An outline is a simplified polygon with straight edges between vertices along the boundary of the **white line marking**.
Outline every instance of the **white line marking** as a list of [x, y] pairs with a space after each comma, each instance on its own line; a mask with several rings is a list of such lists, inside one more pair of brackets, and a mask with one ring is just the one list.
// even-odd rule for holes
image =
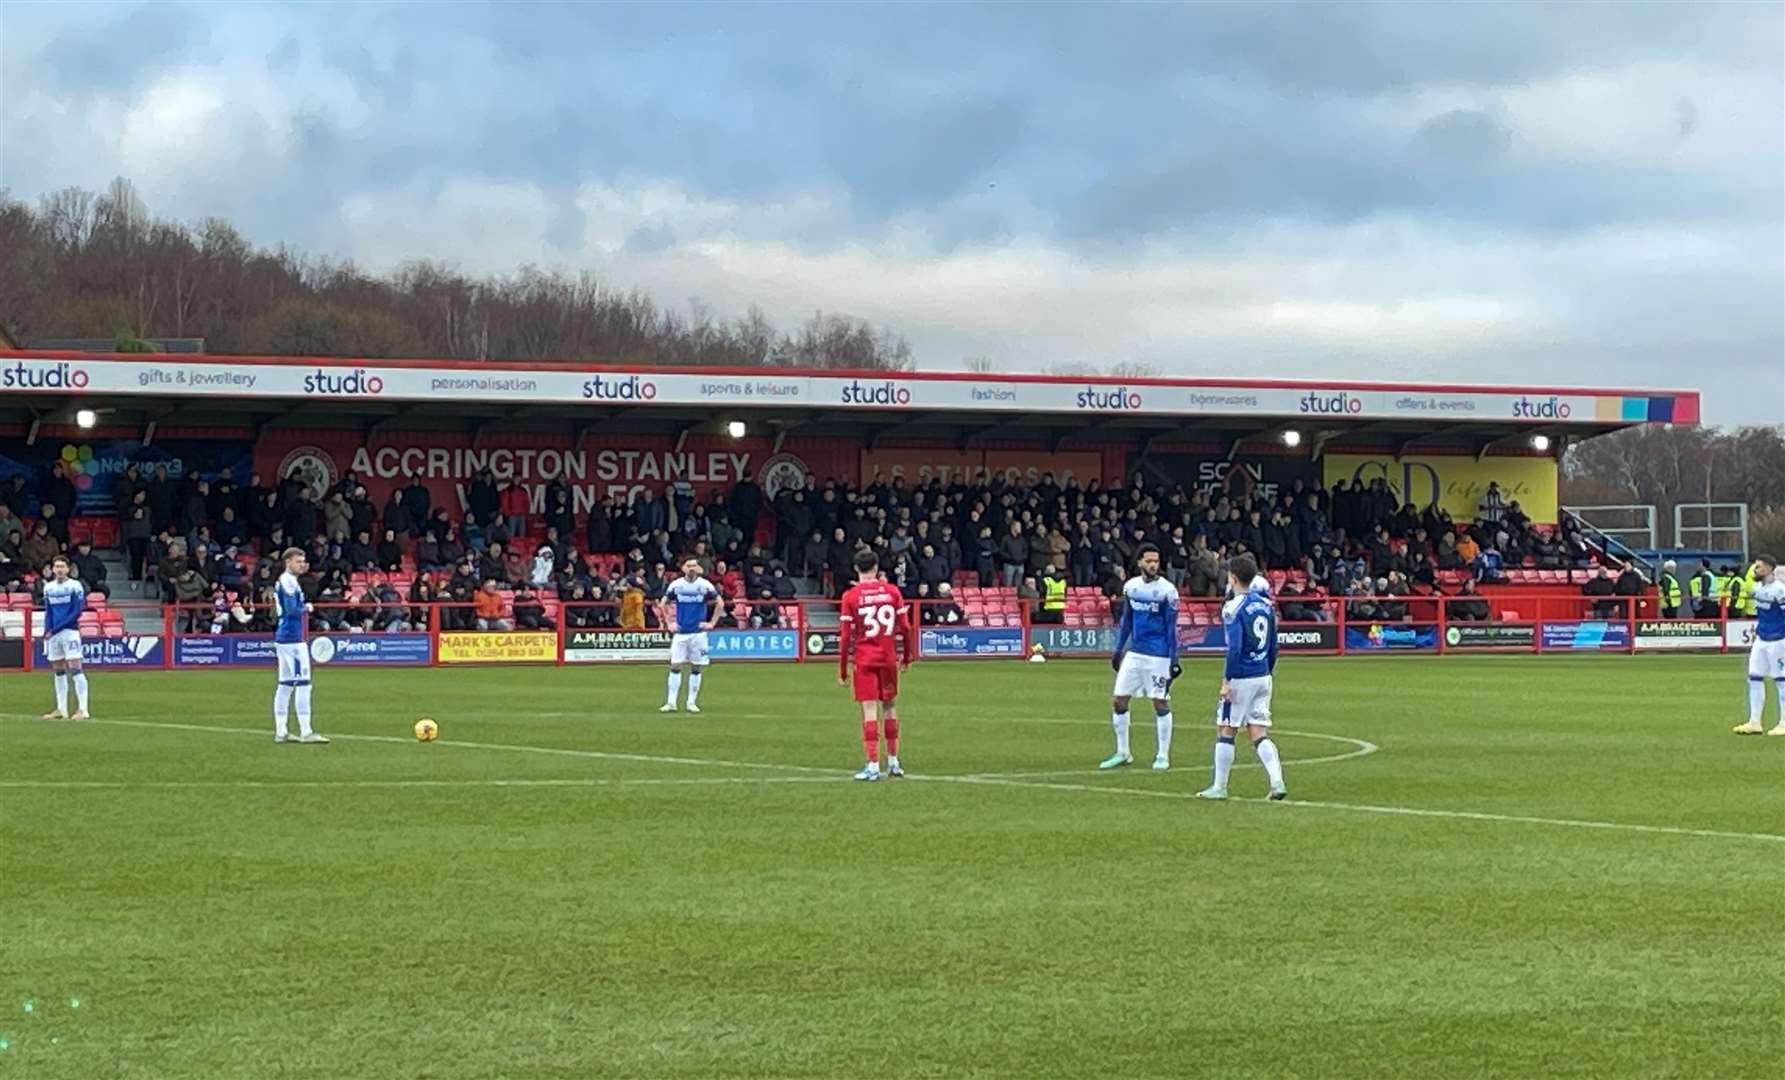
[[[780, 771], [833, 775], [842, 770], [797, 765], [589, 750], [440, 739], [434, 745], [474, 749], [517, 752], [590, 759]], [[69, 724], [76, 727], [95, 724], [234, 735], [258, 735], [272, 745], [271, 734], [263, 730], [221, 727], [217, 726], [117, 719], [95, 719]], [[330, 734], [330, 740], [409, 744], [416, 742], [412, 737], [354, 734]], [[317, 752], [309, 748], [299, 747], [298, 752]]]
[[[1284, 758], [1284, 765], [1298, 767], [1354, 759], [1378, 752], [1381, 747], [1369, 741], [1350, 737], [1308, 732], [1284, 731], [1274, 731], [1274, 735], [1317, 739], [1351, 745], [1358, 748], [1347, 753], [1310, 758]], [[1093, 766], [1070, 769], [1012, 772], [979, 772], [959, 775], [976, 778], [1005, 779], [1082, 775], [1112, 776], [1122, 774], [1122, 770], [1101, 770]], [[937, 777], [942, 774], [925, 774], [930, 777]]]
[[0, 789], [179, 789], [389, 788], [530, 787], [563, 788], [657, 786], [698, 786], [833, 783], [850, 778], [850, 774], [841, 771], [832, 776], [785, 776], [612, 779], [506, 779], [328, 780], [263, 781], [249, 780], [193, 781], [0, 781]]
[[[1263, 798], [1229, 798], [1229, 802], [1250, 803], [1401, 816], [1443, 818], [1499, 823], [1515, 823], [1638, 833], [1785, 843], [1785, 834], [1755, 833], [1575, 819], [1566, 819], [1453, 810], [1430, 809], [1330, 802], [1288, 800], [1274, 804]], [[1194, 793], [1122, 786], [1033, 782], [975, 775], [949, 776], [930, 774], [910, 774], [920, 780], [1051, 790], [1077, 791], [1183, 800], [1195, 800]]]
[[[1755, 833], [1601, 821], [1317, 801], [1287, 801], [1275, 805], [1385, 815], [1524, 824], [1646, 834], [1785, 843], [1785, 834]], [[839, 771], [806, 766], [537, 747], [508, 744], [440, 740], [442, 746], [538, 753], [598, 759], [811, 773], [837, 779]], [[1040, 782], [983, 775], [913, 774], [910, 779], [1043, 790], [1086, 792], [1179, 800], [1194, 799], [1194, 793], [1122, 786]], [[261, 730], [113, 719], [81, 722], [86, 723], [244, 735], [267, 735]], [[336, 735], [334, 739], [405, 743], [412, 740], [396, 736]], [[1228, 800], [1241, 803], [1268, 803], [1259, 797]], [[280, 753], [300, 753], [304, 751], [281, 749]]]

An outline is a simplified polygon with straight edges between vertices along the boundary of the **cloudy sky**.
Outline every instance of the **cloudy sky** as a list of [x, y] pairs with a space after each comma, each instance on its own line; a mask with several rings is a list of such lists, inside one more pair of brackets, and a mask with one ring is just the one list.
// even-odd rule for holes
[[226, 215], [260, 244], [288, 243], [381, 269], [424, 255], [479, 273], [535, 264], [589, 269], [675, 305], [697, 297], [725, 316], [757, 303], [784, 325], [820, 309], [860, 315], [906, 334], [922, 367], [947, 368], [982, 355], [1009, 372], [1062, 363], [1146, 362], [1164, 373], [1524, 381], [1704, 388], [1711, 422], [1781, 422], [1785, 408], [1785, 5], [1749, 4], [891, 5], [106, 5], [0, 4], [0, 184], [20, 198], [130, 176], [158, 215]]

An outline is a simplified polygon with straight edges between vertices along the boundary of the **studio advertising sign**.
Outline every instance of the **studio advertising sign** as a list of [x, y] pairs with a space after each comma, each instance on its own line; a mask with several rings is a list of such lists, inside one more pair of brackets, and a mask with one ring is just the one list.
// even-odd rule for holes
[[0, 358], [0, 393], [83, 395], [133, 393], [165, 396], [458, 402], [462, 403], [730, 407], [797, 404], [857, 410], [963, 410], [1022, 413], [1201, 415], [1261, 415], [1318, 419], [1413, 418], [1486, 419], [1549, 424], [1599, 424], [1636, 421], [1688, 423], [1698, 420], [1699, 397], [1692, 393], [1597, 395], [1533, 388], [1526, 391], [1242, 380], [1177, 383], [1148, 380], [1011, 379], [902, 374], [874, 377], [775, 372], [719, 373], [684, 370], [597, 371], [566, 366], [522, 367], [492, 363], [284, 360], [164, 355], [72, 358], [18, 352]]

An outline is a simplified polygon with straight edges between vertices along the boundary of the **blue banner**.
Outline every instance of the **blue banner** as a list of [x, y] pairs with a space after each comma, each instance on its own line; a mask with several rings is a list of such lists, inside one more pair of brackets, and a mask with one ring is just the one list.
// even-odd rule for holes
[[1345, 630], [1345, 647], [1347, 651], [1397, 650], [1413, 650], [1436, 649], [1438, 644], [1436, 628], [1431, 626], [1408, 626], [1377, 623], [1363, 627], [1348, 625]]
[[230, 468], [235, 483], [245, 487], [252, 473], [252, 443], [241, 440], [160, 439], [145, 447], [140, 440], [46, 440], [30, 446], [12, 445], [0, 458], [0, 481], [22, 472], [28, 479], [27, 489], [36, 491], [58, 461], [76, 490], [76, 514], [109, 513], [114, 511], [113, 483], [132, 464], [136, 464], [143, 483], [152, 479], [156, 466], [165, 466], [170, 481], [178, 481], [190, 475], [213, 481], [224, 468]]
[[402, 632], [398, 633], [331, 634], [313, 636], [309, 642], [311, 657], [315, 664], [360, 665], [427, 665], [431, 660], [431, 640], [427, 633]]
[[[312, 663], [344, 665], [427, 665], [431, 660], [430, 636], [424, 633], [403, 633], [385, 634], [367, 633], [363, 634], [325, 634], [312, 637], [308, 642]], [[176, 666], [275, 666], [276, 652], [271, 635], [252, 635], [194, 635], [175, 638], [174, 662]]]
[[791, 629], [767, 628], [763, 629], [716, 629], [708, 633], [709, 654], [712, 659], [790, 660], [799, 657], [799, 632]]
[[[160, 668], [163, 664], [164, 653], [162, 640], [160, 636], [125, 635], [104, 637], [86, 637], [83, 642], [83, 665], [89, 667], [121, 668], [130, 667]], [[33, 641], [34, 665], [40, 669], [49, 666], [41, 638]]]
[[924, 629], [920, 632], [919, 643], [920, 655], [930, 657], [1006, 655], [1017, 656], [1023, 654], [1023, 633], [1021, 627], [987, 628]]
[[1630, 643], [1628, 623], [1591, 620], [1578, 622], [1544, 623], [1542, 627], [1542, 649], [1576, 649], [1591, 650], [1605, 648], [1626, 648]]

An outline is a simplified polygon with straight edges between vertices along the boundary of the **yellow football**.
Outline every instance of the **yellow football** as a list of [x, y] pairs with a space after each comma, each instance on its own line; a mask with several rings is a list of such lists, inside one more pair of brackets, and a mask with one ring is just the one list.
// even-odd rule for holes
[[434, 720], [427, 718], [423, 718], [415, 722], [413, 729], [416, 740], [424, 742], [434, 741], [438, 734], [438, 726]]

